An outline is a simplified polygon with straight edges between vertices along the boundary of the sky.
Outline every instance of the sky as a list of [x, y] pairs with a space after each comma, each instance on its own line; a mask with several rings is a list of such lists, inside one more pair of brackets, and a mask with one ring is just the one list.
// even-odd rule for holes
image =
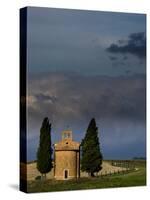
[[97, 123], [101, 150], [105, 159], [129, 159], [135, 157], [146, 157], [146, 82], [146, 15], [142, 14], [121, 13], [96, 11], [71, 10], [63, 9], [29, 7], [27, 13], [27, 71], [28, 81], [27, 92], [28, 126], [27, 137], [28, 147], [27, 156], [28, 160], [35, 160], [39, 140], [40, 128], [44, 117], [48, 117], [52, 127], [51, 135], [53, 144], [61, 140], [61, 132], [69, 127], [73, 132], [73, 139], [80, 142], [84, 136], [90, 120], [94, 117]]

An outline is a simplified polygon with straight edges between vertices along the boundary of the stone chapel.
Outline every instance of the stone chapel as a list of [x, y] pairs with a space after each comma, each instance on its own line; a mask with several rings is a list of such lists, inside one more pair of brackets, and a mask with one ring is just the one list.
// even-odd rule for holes
[[55, 144], [54, 145], [54, 178], [57, 180], [66, 180], [80, 177], [80, 143], [72, 140], [72, 131], [70, 130], [66, 130], [62, 132], [62, 140]]

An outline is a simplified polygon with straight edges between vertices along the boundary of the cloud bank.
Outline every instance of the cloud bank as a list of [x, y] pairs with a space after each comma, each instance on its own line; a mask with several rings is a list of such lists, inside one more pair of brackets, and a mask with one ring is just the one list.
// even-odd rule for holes
[[[116, 149], [116, 156], [120, 143], [126, 147], [130, 144], [131, 146], [141, 142], [142, 147], [141, 148], [143, 153], [145, 138], [145, 75], [123, 76], [118, 77], [100, 76], [85, 76], [80, 74], [60, 72], [58, 73], [51, 73], [40, 75], [41, 76], [36, 75], [29, 77], [28, 96], [27, 100], [28, 104], [28, 131], [29, 133], [28, 138], [29, 142], [34, 143], [30, 146], [34, 146], [38, 141], [40, 127], [42, 120], [47, 115], [52, 123], [53, 130], [52, 128], [53, 141], [60, 139], [60, 132], [68, 126], [76, 133], [75, 139], [80, 141], [84, 135], [88, 124], [91, 118], [95, 117], [100, 130], [100, 137], [102, 140], [103, 150], [106, 156], [110, 156], [111, 154], [107, 147]], [[134, 127], [140, 127], [137, 129]], [[124, 151], [127, 150], [125, 147]]]
[[139, 32], [137, 33], [133, 33], [129, 35], [127, 39], [118, 40], [117, 43], [112, 43], [106, 50], [111, 53], [116, 54], [120, 53], [121, 54], [129, 54], [137, 56], [140, 59], [144, 59], [146, 56], [146, 37], [145, 32]]

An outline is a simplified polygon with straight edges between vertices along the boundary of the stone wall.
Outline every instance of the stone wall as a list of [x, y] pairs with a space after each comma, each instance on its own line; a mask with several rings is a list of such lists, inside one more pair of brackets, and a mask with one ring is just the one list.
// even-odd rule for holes
[[68, 179], [74, 178], [77, 177], [77, 163], [78, 165], [77, 158], [77, 151], [56, 151], [55, 154], [55, 164], [56, 162], [55, 169], [55, 175], [54, 175], [56, 179], [63, 180], [64, 180], [64, 176], [65, 170], [68, 170]]

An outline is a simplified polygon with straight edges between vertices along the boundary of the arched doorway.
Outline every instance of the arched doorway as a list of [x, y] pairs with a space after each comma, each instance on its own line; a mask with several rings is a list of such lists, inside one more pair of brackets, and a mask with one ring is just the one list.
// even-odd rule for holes
[[64, 179], [68, 179], [69, 174], [69, 170], [65, 169], [64, 172]]

